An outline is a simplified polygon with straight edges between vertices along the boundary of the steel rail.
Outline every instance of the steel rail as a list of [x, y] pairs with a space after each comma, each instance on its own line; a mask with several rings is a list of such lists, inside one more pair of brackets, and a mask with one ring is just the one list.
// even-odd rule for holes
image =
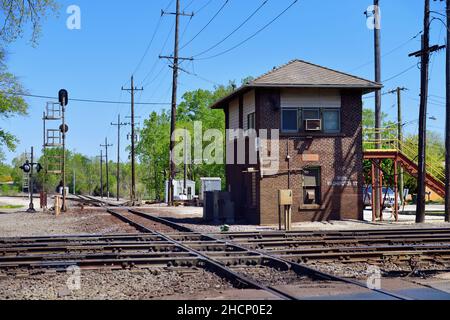
[[[215, 261], [203, 253], [194, 249], [185, 246], [182, 242], [174, 240], [163, 234], [145, 227], [127, 218], [123, 215], [113, 210], [109, 209], [107, 211], [117, 218], [134, 226], [139, 230], [146, 230], [146, 232], [153, 233], [165, 238], [165, 240], [174, 244], [196, 255], [204, 263], [204, 267], [224, 278], [228, 279], [232, 283], [238, 286], [244, 285], [246, 287], [265, 291], [270, 293], [275, 296], [285, 300], [298, 300], [297, 298], [289, 294], [273, 288], [261, 284], [254, 280], [235, 272], [223, 265]], [[279, 264], [286, 267], [285, 263]], [[134, 213], [131, 209], [129, 212]]]
[[295, 237], [316, 237], [320, 238], [325, 236], [332, 237], [332, 236], [339, 237], [345, 236], [362, 237], [372, 236], [376, 235], [380, 236], [384, 235], [387, 236], [392, 235], [397, 236], [411, 234], [442, 234], [440, 233], [450, 234], [450, 228], [425, 228], [421, 229], [397, 229], [355, 230], [333, 231], [291, 231], [287, 232], [281, 231], [272, 231], [250, 232], [229, 232], [225, 234], [221, 233], [208, 233], [206, 234], [216, 238], [226, 238], [232, 240], [236, 240], [240, 238], [247, 239], [262, 239], [266, 237], [280, 238]]
[[[208, 237], [215, 241], [221, 241], [225, 245], [233, 246], [252, 253], [259, 254], [274, 261], [287, 264], [291, 270], [292, 270], [302, 277], [306, 274], [315, 278], [331, 281], [341, 282], [353, 285], [394, 298], [400, 300], [411, 300], [410, 298], [394, 293], [384, 290], [373, 288], [368, 288], [368, 286], [355, 280], [344, 278], [329, 274], [323, 272], [304, 265], [281, 258], [263, 251], [249, 249], [232, 242], [225, 241], [222, 239], [215, 238], [210, 234], [204, 236]], [[129, 211], [151, 220], [172, 226], [175, 223], [163, 218], [153, 216], [146, 213], [130, 209]]]

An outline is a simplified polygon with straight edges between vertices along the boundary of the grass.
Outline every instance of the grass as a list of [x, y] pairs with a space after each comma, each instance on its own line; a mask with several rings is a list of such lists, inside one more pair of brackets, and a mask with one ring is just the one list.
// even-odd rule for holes
[[0, 209], [19, 209], [24, 207], [25, 206], [17, 205], [6, 205], [4, 206], [0, 206]]

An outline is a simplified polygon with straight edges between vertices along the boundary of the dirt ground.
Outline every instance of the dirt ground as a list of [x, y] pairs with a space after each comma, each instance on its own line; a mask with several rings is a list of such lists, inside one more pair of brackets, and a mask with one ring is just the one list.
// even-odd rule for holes
[[0, 214], [0, 237], [17, 237], [34, 236], [57, 235], [102, 234], [136, 233], [136, 229], [128, 225], [113, 217], [103, 209], [86, 209], [82, 210], [70, 211], [57, 217], [49, 213], [41, 213], [31, 214], [22, 212], [6, 214]]

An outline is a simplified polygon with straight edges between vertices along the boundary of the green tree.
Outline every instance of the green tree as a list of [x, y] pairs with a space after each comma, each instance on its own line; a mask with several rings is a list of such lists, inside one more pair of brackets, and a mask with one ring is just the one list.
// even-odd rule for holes
[[58, 8], [56, 1], [52, 0], [8, 0], [0, 2], [0, 13], [3, 18], [2, 25], [3, 26], [0, 30], [0, 39], [6, 43], [10, 43], [20, 37], [22, 37], [26, 26], [31, 25], [31, 40], [33, 44], [36, 44], [41, 32], [41, 21], [51, 12], [55, 12]]
[[[140, 170], [142, 170], [139, 177], [145, 186], [144, 193], [152, 199], [163, 200], [165, 189], [165, 182], [168, 178], [169, 168], [170, 114], [165, 110], [160, 113], [153, 112], [144, 123], [144, 127], [141, 133], [141, 140], [137, 147], [137, 152], [140, 162]], [[188, 130], [192, 139], [194, 136], [194, 122], [201, 122], [202, 126], [202, 134], [209, 129], [216, 129], [221, 131], [224, 136], [225, 132], [225, 117], [223, 111], [219, 110], [213, 110], [209, 107], [216, 101], [230, 93], [234, 87], [234, 83], [230, 82], [228, 86], [218, 86], [212, 91], [200, 89], [185, 93], [177, 109], [177, 129], [182, 128]], [[225, 175], [225, 165], [191, 164], [188, 167], [188, 178], [196, 181], [198, 189], [201, 176], [202, 177], [210, 176], [219, 177], [224, 181]], [[177, 168], [176, 179], [183, 179], [183, 167], [182, 165]], [[205, 147], [212, 142], [204, 142]], [[195, 154], [192, 149], [191, 154]]]
[[[15, 75], [9, 72], [6, 63], [6, 54], [5, 46], [20, 37], [22, 37], [27, 26], [31, 25], [31, 41], [35, 46], [41, 31], [41, 20], [47, 16], [50, 12], [56, 11], [57, 7], [55, 0], [6, 0], [0, 2], [0, 16], [4, 19], [1, 23], [0, 36], [0, 119], [3, 120], [19, 115], [26, 115], [27, 105], [23, 98], [15, 94], [26, 92]], [[15, 136], [0, 127], [0, 159], [2, 159], [4, 146], [13, 152], [18, 141]]]
[[[23, 98], [14, 95], [15, 92], [24, 92], [23, 88], [15, 76], [9, 72], [5, 63], [5, 56], [4, 51], [0, 49], [0, 119], [3, 120], [11, 118], [18, 115], [26, 115], [27, 111], [27, 105]], [[6, 146], [9, 150], [14, 151], [18, 139], [10, 133], [1, 128], [0, 129], [0, 155], [2, 152], [1, 146]]]

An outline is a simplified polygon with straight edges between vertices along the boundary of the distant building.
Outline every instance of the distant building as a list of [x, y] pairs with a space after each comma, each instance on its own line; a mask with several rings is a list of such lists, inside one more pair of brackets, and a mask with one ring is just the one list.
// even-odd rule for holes
[[[196, 196], [196, 185], [195, 181], [187, 180], [186, 181], [186, 190], [184, 190], [184, 180], [175, 180], [173, 181], [174, 193], [174, 200], [177, 201], [182, 201], [191, 200], [195, 198]], [[165, 203], [168, 203], [169, 187], [169, 181], [166, 181], [165, 196]]]
[[[232, 93], [214, 104], [212, 108], [225, 110], [227, 129], [254, 129], [259, 133], [261, 129], [271, 129], [279, 129], [280, 134], [279, 154], [269, 153], [264, 159], [258, 147], [258, 162], [254, 164], [250, 163], [248, 155], [242, 165], [238, 163], [235, 151], [233, 164], [226, 165], [226, 184], [234, 203], [238, 218], [244, 218], [252, 223], [265, 225], [279, 223], [278, 189], [292, 189], [294, 198], [293, 213], [293, 222], [338, 219], [363, 219], [363, 196], [362, 101], [362, 96], [383, 88], [380, 84], [300, 60], [294, 60], [261, 76], [237, 89]], [[275, 172], [264, 168], [276, 159], [279, 159], [279, 170]], [[245, 147], [247, 154], [254, 146], [247, 140]], [[237, 141], [233, 141], [236, 151]]]

